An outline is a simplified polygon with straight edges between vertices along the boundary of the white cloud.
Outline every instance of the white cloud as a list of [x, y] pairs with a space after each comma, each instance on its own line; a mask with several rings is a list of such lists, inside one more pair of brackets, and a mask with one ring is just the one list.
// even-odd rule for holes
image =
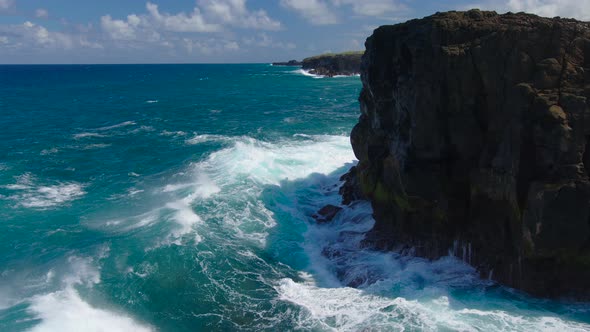
[[51, 31], [41, 25], [36, 24], [27, 20], [22, 24], [0, 26], [0, 34], [5, 36], [0, 38], [0, 44], [4, 44], [11, 49], [37, 49], [44, 48], [58, 50], [70, 50], [79, 47], [92, 47], [96, 48], [98, 44], [89, 42], [79, 35], [65, 33], [61, 32]]
[[189, 54], [197, 53], [205, 55], [222, 54], [240, 50], [240, 45], [234, 38], [227, 38], [233, 34], [227, 28], [234, 27], [268, 30], [277, 30], [281, 28], [280, 22], [271, 19], [264, 10], [250, 11], [246, 5], [246, 0], [198, 0], [196, 5], [190, 13], [186, 12], [169, 13], [162, 10], [156, 3], [146, 2], [146, 12], [139, 14], [132, 14], [123, 19], [117, 19], [107, 15], [101, 17], [101, 28], [107, 38], [114, 42], [113, 46], [122, 49], [127, 48], [153, 50], [165, 48], [174, 53], [178, 50], [184, 50]]
[[0, 0], [0, 11], [10, 9], [14, 4], [14, 0]]
[[243, 43], [249, 46], [266, 47], [270, 48], [287, 49], [296, 49], [296, 44], [289, 42], [275, 42], [268, 34], [264, 33], [259, 33], [258, 35], [252, 38], [243, 38]]
[[35, 12], [35, 16], [38, 18], [46, 18], [50, 15], [49, 14], [47, 10], [42, 8], [37, 8]]
[[140, 22], [139, 18], [135, 15], [129, 15], [126, 21], [120, 20], [112, 19], [110, 15], [106, 15], [101, 17], [101, 27], [112, 39], [117, 40], [134, 40], [136, 37], [136, 29]]
[[[246, 0], [200, 0], [190, 13], [183, 12], [169, 13], [161, 11], [157, 4], [150, 2], [146, 3], [146, 13], [137, 15], [133, 14], [124, 19], [113, 19], [110, 15], [106, 15], [101, 18], [101, 27], [112, 40], [160, 41], [163, 34], [171, 38], [171, 33], [211, 33], [224, 31], [226, 26], [268, 30], [277, 30], [281, 28], [280, 22], [271, 19], [264, 10], [251, 11], [247, 9]], [[191, 47], [195, 50], [200, 47]]]
[[164, 29], [164, 30], [176, 32], [213, 32], [218, 31], [222, 28], [219, 25], [206, 23], [204, 18], [201, 14], [199, 8], [195, 7], [192, 13], [187, 15], [183, 12], [173, 15], [166, 13], [159, 13], [158, 5], [148, 2], [146, 7], [151, 16], [152, 21]]
[[104, 48], [101, 44], [95, 41], [91, 41], [81, 32], [68, 32], [52, 31], [41, 25], [26, 20], [23, 24], [4, 25], [0, 25], [0, 44], [7, 52], [2, 55], [13, 54], [19, 55], [22, 49], [32, 53], [39, 54], [53, 53], [71, 54], [82, 49], [95, 49]]
[[311, 23], [315, 25], [322, 25], [335, 24], [339, 22], [337, 17], [328, 6], [326, 3], [320, 0], [281, 0], [281, 4], [285, 7], [293, 10], [297, 12], [307, 20]]
[[277, 30], [281, 28], [280, 22], [271, 19], [264, 10], [258, 10], [251, 12], [246, 8], [246, 0], [200, 0], [199, 2], [204, 9], [204, 10], [211, 19], [220, 21], [220, 22], [239, 27], [266, 30]]
[[371, 16], [382, 16], [385, 14], [389, 14], [402, 11], [406, 11], [407, 7], [397, 1], [393, 0], [366, 0], [362, 1], [352, 0], [332, 0], [333, 4], [337, 6], [347, 5], [351, 5], [353, 12], [360, 15]]
[[68, 35], [63, 33], [57, 32], [52, 32], [48, 31], [45, 27], [27, 21], [23, 24], [25, 36], [27, 38], [34, 41], [38, 45], [53, 47], [62, 47], [68, 49], [72, 48], [73, 44], [72, 38]]

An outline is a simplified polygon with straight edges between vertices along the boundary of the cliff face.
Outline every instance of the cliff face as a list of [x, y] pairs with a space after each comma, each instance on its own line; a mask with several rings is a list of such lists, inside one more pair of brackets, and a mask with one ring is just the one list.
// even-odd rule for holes
[[474, 10], [467, 12], [447, 12], [393, 26], [379, 27], [367, 41], [361, 67], [362, 90], [360, 98], [361, 116], [351, 135], [352, 146], [359, 161], [353, 178], [372, 202], [376, 224], [366, 242], [384, 249], [411, 248], [418, 255], [434, 258], [448, 254], [449, 250], [478, 268], [482, 275], [537, 295], [549, 296], [572, 295], [589, 298], [590, 292], [590, 25], [572, 20], [543, 18], [526, 14], [498, 14]]
[[326, 54], [307, 58], [302, 61], [302, 68], [313, 74], [331, 77], [337, 75], [352, 75], [359, 74], [360, 71], [362, 52], [345, 52], [347, 53], [331, 54]]

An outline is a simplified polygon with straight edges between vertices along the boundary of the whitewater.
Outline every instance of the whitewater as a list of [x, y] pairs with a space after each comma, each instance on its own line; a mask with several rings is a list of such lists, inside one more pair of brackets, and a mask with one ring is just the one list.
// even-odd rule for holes
[[359, 115], [357, 99], [361, 86], [359, 77], [313, 78], [287, 67], [260, 65], [14, 66], [0, 66], [0, 312], [0, 331], [590, 331], [590, 304], [539, 299], [479, 278], [475, 270], [464, 262], [467, 248], [450, 249], [449, 255], [433, 262], [401, 253], [373, 251], [361, 245], [364, 234], [374, 225], [370, 203], [359, 201], [347, 206], [331, 223], [317, 224], [312, 216], [326, 204], [341, 205], [340, 178], [356, 161], [348, 136]]

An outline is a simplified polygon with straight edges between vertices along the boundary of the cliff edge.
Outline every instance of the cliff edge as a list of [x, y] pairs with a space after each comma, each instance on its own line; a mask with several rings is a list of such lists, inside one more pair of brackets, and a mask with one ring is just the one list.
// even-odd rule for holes
[[384, 249], [407, 249], [420, 256], [436, 258], [452, 252], [477, 268], [481, 275], [536, 295], [590, 297], [590, 24], [568, 19], [550, 19], [522, 13], [498, 15], [494, 12], [473, 10], [466, 12], [446, 12], [396, 25], [379, 27], [367, 41], [361, 67], [362, 91], [360, 96], [361, 116], [351, 135], [351, 143], [360, 164], [346, 178], [372, 202], [376, 223], [365, 243]]

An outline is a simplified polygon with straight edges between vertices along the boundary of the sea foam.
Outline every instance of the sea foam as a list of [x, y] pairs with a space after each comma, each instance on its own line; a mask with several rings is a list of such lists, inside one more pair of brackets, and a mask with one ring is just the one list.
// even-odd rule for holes
[[93, 137], [96, 138], [104, 137], [106, 136], [98, 133], [90, 132], [83, 132], [81, 133], [75, 134], [73, 135], [74, 139], [93, 138]]
[[[309, 216], [325, 204], [340, 205], [340, 197], [332, 187], [319, 183], [324, 193], [309, 199], [301, 199], [302, 194], [308, 185], [283, 189], [282, 194], [292, 200], [293, 206], [277, 205], [277, 209], [289, 213], [293, 211], [311, 211], [306, 218], [311, 221], [302, 244], [310, 263], [305, 269], [309, 273], [300, 282], [286, 277], [274, 285], [281, 300], [294, 304], [302, 310], [297, 316], [297, 327], [303, 330], [326, 330], [349, 331], [369, 330], [390, 331], [412, 330], [427, 331], [451, 330], [466, 331], [497, 331], [501, 330], [520, 331], [590, 331], [590, 325], [562, 318], [542, 308], [542, 302], [529, 308], [523, 303], [529, 303], [532, 299], [515, 295], [511, 298], [485, 291], [494, 284], [489, 281], [480, 279], [475, 269], [456, 257], [449, 256], [433, 261], [407, 255], [394, 251], [388, 252], [376, 251], [365, 248], [361, 242], [374, 223], [371, 206], [368, 202], [356, 202], [344, 208], [329, 224], [316, 224]], [[452, 293], [463, 290], [470, 293], [473, 300], [466, 302]], [[335, 177], [325, 183], [338, 181]]]
[[75, 289], [71, 288], [35, 297], [32, 302], [28, 310], [32, 313], [39, 319], [41, 319], [41, 323], [33, 327], [30, 331], [35, 332], [77, 332], [82, 331], [95, 332], [113, 331], [130, 332], [134, 331], [141, 332], [154, 331], [151, 327], [137, 323], [132, 318], [120, 313], [94, 307], [83, 300]]
[[[312, 74], [309, 70], [299, 69], [292, 72], [294, 73], [310, 77], [317, 79], [324, 78], [328, 78], [328, 77], [329, 76], [322, 75]], [[336, 78], [355, 77], [360, 77], [360, 75], [359, 74], [355, 74], [353, 75], [336, 75], [329, 77], [330, 78]]]
[[[100, 273], [94, 265], [95, 259], [72, 256], [68, 258], [69, 271], [62, 278], [64, 289], [32, 297], [28, 310], [35, 318], [41, 320], [39, 324], [34, 326], [30, 331], [39, 332], [49, 332], [58, 331], [62, 332], [93, 331], [154, 331], [151, 327], [136, 322], [131, 318], [122, 313], [101, 308], [97, 308], [83, 300], [76, 288], [76, 285], [85, 285], [89, 288], [100, 282]], [[98, 253], [98, 258], [108, 255], [108, 248]], [[50, 270], [52, 279], [55, 274]]]
[[48, 208], [63, 205], [67, 203], [80, 198], [86, 194], [83, 184], [72, 182], [49, 184], [39, 184], [37, 179], [28, 172], [16, 178], [17, 182], [14, 184], [5, 185], [4, 188], [8, 189], [14, 193], [4, 198], [15, 201], [15, 206], [19, 206], [27, 208]]
[[123, 127], [129, 126], [136, 125], [136, 122], [134, 121], [125, 121], [114, 125], [101, 127], [95, 129], [95, 130], [100, 131], [106, 131]]

